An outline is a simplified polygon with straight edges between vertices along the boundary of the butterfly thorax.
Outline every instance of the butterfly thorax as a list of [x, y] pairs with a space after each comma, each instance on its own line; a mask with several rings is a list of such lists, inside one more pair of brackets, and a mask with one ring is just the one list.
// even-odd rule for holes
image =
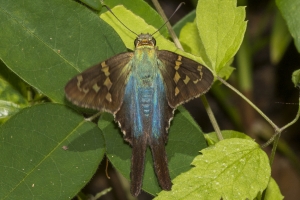
[[148, 87], [152, 87], [155, 77], [159, 73], [158, 69], [157, 60], [157, 55], [155, 47], [155, 41], [153, 37], [149, 34], [142, 34], [135, 40], [136, 50], [135, 48], [134, 56], [132, 62], [132, 71], [136, 78], [137, 78], [137, 82], [139, 85], [139, 87], [147, 88]]

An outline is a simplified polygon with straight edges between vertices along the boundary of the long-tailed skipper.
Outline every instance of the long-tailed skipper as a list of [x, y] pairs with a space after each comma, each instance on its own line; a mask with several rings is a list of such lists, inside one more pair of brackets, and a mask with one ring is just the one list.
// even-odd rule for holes
[[158, 50], [153, 34], [145, 34], [141, 33], [134, 41], [135, 51], [122, 53], [108, 59], [84, 71], [70, 80], [65, 87], [65, 91], [67, 99], [78, 106], [104, 111], [113, 114], [121, 129], [124, 134], [124, 139], [132, 145], [131, 172], [131, 194], [137, 196], [141, 191], [146, 149], [150, 146], [154, 163], [154, 167], [160, 186], [165, 190], [170, 190], [172, 185], [169, 174], [165, 144], [167, 143], [168, 131], [173, 115], [175, 109], [180, 105], [207, 92], [211, 86], [214, 78], [212, 72], [204, 66], [190, 59], [172, 52], [164, 50]]

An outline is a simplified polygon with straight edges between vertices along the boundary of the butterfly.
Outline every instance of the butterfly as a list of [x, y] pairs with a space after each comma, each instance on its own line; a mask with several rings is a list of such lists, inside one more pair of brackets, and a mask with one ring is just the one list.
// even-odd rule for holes
[[166, 50], [158, 50], [155, 38], [150, 34], [139, 34], [134, 42], [135, 48], [134, 52], [129, 52], [121, 53], [106, 60], [84, 71], [70, 80], [65, 87], [65, 91], [67, 99], [77, 106], [108, 112], [114, 115], [116, 121], [124, 134], [124, 138], [132, 146], [131, 169], [131, 194], [136, 197], [140, 192], [142, 185], [146, 148], [150, 146], [154, 164], [154, 168], [161, 188], [165, 190], [170, 190], [172, 185], [169, 173], [165, 145], [167, 142], [169, 126], [174, 114], [174, 110], [181, 104], [201, 95], [208, 91], [213, 83], [214, 77], [211, 71], [204, 66], [188, 58]]

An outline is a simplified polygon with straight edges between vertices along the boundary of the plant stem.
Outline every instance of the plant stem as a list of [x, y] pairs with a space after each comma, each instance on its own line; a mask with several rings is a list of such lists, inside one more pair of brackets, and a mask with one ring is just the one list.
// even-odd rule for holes
[[165, 14], [158, 1], [156, 0], [152, 0], [153, 3], [156, 9], [165, 22], [167, 22], [166, 24], [169, 34], [170, 32], [171, 37], [173, 40], [177, 48], [181, 49], [182, 51], [183, 49], [183, 48], [180, 42], [171, 25], [168, 20], [168, 19]]
[[271, 166], [273, 162], [275, 157], [276, 150], [278, 145], [279, 139], [281, 135], [281, 132], [275, 132], [274, 137], [275, 135], [275, 137], [272, 150], [270, 158], [270, 164]]
[[275, 124], [256, 106], [246, 97], [240, 92], [232, 86], [227, 82], [221, 78], [222, 77], [217, 76], [217, 79], [220, 81], [226, 86], [235, 92], [251, 106], [267, 121], [268, 121], [271, 126], [276, 130], [274, 131], [278, 130], [276, 131], [280, 130], [276, 124]]
[[262, 145], [262, 149], [263, 148], [267, 146], [273, 142], [279, 133], [279, 135], [280, 135], [282, 131], [286, 129], [295, 123], [296, 123], [300, 116], [300, 95], [299, 98], [299, 104], [297, 113], [295, 118], [290, 122], [281, 128], [276, 132], [275, 133], [266, 143]]
[[209, 105], [205, 95], [202, 95], [201, 97], [202, 103], [203, 103], [209, 118], [216, 133], [219, 140], [223, 140], [224, 139], [222, 135], [221, 131], [215, 118], [211, 108]]
[[270, 161], [271, 165], [272, 164], [275, 154], [279, 139], [283, 130], [284, 130], [292, 125], [299, 119], [300, 115], [300, 95], [299, 98], [299, 104], [298, 111], [295, 118], [290, 122], [281, 128], [279, 128], [276, 124], [275, 125], [271, 119], [270, 119], [256, 106], [246, 97], [240, 92], [224, 80], [221, 77], [217, 76], [217, 79], [223, 83], [225, 85], [235, 92], [251, 106], [255, 110], [274, 128], [275, 132], [275, 133], [266, 143], [261, 146], [263, 148], [267, 146], [273, 142], [274, 140], [274, 144], [273, 146]]

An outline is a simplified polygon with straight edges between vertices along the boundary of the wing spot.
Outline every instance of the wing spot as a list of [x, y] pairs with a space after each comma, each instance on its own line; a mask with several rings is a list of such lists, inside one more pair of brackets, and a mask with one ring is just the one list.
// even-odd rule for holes
[[177, 84], [181, 77], [180, 76], [178, 72], [176, 71], [173, 79], [176, 84]]
[[177, 59], [175, 62], [175, 67], [174, 67], [176, 71], [181, 67], [179, 66], [183, 63], [179, 61]]
[[197, 69], [199, 72], [200, 77], [199, 80], [202, 80], [203, 74], [202, 70], [202, 66], [199, 65]]
[[177, 60], [180, 61], [182, 60], [182, 56], [178, 55], [178, 56]]
[[190, 80], [190, 79], [187, 75], [186, 78], [182, 81], [187, 85]]
[[112, 83], [109, 78], [108, 76], [103, 84], [107, 87], [108, 91], [109, 91], [112, 85]]
[[110, 102], [112, 102], [111, 93], [108, 92], [106, 96], [106, 100]]
[[179, 93], [180, 91], [177, 86], [175, 89], [175, 95], [176, 97]]
[[109, 77], [110, 73], [109, 70], [109, 66], [107, 66], [105, 62], [102, 62], [101, 64], [102, 68], [101, 71], [106, 75], [104, 76]]
[[87, 89], [83, 88], [82, 90], [86, 95], [89, 91], [88, 87]]
[[83, 80], [83, 79], [82, 75], [78, 75], [77, 78], [77, 86], [79, 91], [82, 91], [81, 87], [81, 83]]
[[101, 87], [100, 87], [96, 84], [94, 84], [92, 88], [93, 88], [96, 93], [98, 93], [98, 91], [99, 91]]

